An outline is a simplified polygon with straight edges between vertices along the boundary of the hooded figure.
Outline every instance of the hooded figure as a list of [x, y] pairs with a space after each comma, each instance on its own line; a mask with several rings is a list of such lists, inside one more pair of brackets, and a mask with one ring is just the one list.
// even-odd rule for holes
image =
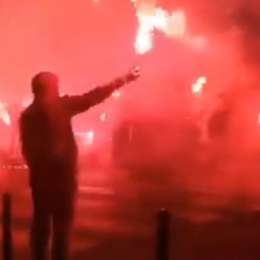
[[32, 80], [32, 91], [34, 95], [34, 99], [31, 105], [22, 113], [20, 121], [20, 131], [23, 155], [28, 165], [30, 173], [30, 183], [32, 192], [33, 208], [33, 220], [31, 234], [31, 243], [33, 260], [44, 260], [48, 258], [48, 244], [51, 232], [52, 230], [52, 260], [62, 260], [69, 259], [69, 242], [73, 219], [75, 200], [77, 189], [77, 148], [73, 133], [71, 122], [72, 117], [87, 110], [91, 107], [100, 103], [110, 96], [115, 90], [132, 81], [139, 77], [139, 69], [134, 69], [124, 76], [117, 79], [102, 87], [99, 87], [85, 94], [78, 96], [59, 96], [59, 81], [57, 76], [50, 72], [42, 72], [36, 75]]

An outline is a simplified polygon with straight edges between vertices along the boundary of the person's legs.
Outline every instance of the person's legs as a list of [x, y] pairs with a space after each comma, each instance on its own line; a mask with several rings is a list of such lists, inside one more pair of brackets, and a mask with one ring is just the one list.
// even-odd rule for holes
[[55, 206], [53, 217], [53, 227], [52, 256], [52, 260], [68, 260], [70, 257], [70, 243], [73, 221], [75, 196], [75, 192], [69, 191], [61, 191], [57, 197], [58, 198], [57, 203]]
[[48, 259], [48, 247], [50, 235], [51, 221], [51, 211], [48, 207], [48, 196], [44, 192], [35, 190], [33, 189], [32, 193], [33, 207], [33, 219], [31, 231], [31, 251], [33, 260], [44, 260]]

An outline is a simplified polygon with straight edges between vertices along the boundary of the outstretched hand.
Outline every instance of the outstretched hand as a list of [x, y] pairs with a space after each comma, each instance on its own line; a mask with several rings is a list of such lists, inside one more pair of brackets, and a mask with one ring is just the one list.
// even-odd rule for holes
[[133, 68], [126, 74], [125, 78], [127, 83], [128, 82], [129, 82], [137, 80], [140, 76], [140, 67], [137, 66]]

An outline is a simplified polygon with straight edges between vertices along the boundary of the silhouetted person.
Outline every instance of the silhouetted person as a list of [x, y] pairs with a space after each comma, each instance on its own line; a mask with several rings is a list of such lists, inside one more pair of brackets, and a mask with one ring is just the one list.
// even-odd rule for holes
[[69, 258], [69, 242], [73, 219], [75, 200], [77, 189], [77, 148], [74, 137], [71, 124], [71, 118], [76, 115], [87, 110], [91, 107], [97, 105], [107, 98], [117, 89], [139, 77], [139, 71], [134, 69], [123, 77], [119, 78], [103, 87], [99, 87], [81, 96], [68, 96], [60, 97], [59, 93], [57, 76], [49, 72], [42, 72], [35, 76], [32, 81], [32, 89], [34, 96], [34, 100], [30, 106], [21, 114], [20, 127], [22, 146], [22, 152], [30, 171], [30, 183], [32, 192], [33, 206], [33, 219], [31, 235], [32, 256], [34, 260], [44, 260], [48, 258], [48, 246], [50, 235], [50, 231], [52, 231], [52, 260], [63, 260]]

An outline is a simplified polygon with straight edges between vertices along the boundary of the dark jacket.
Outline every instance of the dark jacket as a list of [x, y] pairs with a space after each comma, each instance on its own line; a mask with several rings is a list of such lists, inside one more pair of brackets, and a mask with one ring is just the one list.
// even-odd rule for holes
[[118, 80], [104, 87], [100, 87], [93, 90], [86, 94], [79, 96], [72, 96], [58, 97], [57, 100], [47, 107], [43, 105], [39, 102], [35, 101], [22, 113], [20, 121], [20, 131], [23, 155], [30, 169], [30, 182], [32, 186], [41, 188], [52, 187], [57, 188], [58, 186], [67, 187], [74, 187], [78, 184], [76, 183], [77, 163], [77, 148], [73, 133], [71, 122], [72, 117], [87, 110], [91, 107], [101, 102], [109, 96], [112, 92], [124, 83]]

